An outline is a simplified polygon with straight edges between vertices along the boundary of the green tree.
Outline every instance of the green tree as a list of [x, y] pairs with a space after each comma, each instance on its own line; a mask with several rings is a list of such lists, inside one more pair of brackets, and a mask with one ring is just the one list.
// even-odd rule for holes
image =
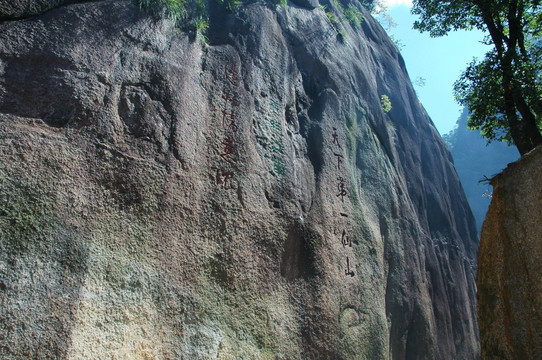
[[422, 31], [428, 31], [431, 36], [443, 36], [451, 31], [460, 29], [469, 30], [475, 28], [487, 31], [486, 43], [493, 46], [482, 61], [473, 61], [468, 67], [454, 86], [456, 97], [461, 104], [467, 106], [472, 113], [468, 123], [469, 128], [481, 130], [482, 135], [489, 140], [505, 140], [516, 145], [521, 155], [542, 143], [542, 81], [541, 77], [542, 53], [542, 45], [540, 39], [542, 28], [541, 0], [414, 0], [412, 13], [420, 16], [420, 20], [415, 22], [414, 27]]
[[379, 0], [360, 0], [359, 2], [367, 9], [371, 12], [375, 11], [375, 10], [377, 6], [381, 6], [380, 2], [382, 2]]

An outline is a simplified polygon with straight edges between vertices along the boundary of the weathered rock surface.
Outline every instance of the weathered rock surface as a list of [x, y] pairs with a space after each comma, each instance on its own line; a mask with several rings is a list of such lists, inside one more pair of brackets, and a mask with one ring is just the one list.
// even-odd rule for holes
[[540, 183], [542, 176], [542, 147], [538, 147], [508, 167], [491, 181], [494, 188], [492, 201], [482, 229], [479, 258], [479, 270], [477, 278], [482, 357], [486, 359], [542, 359], [542, 283], [540, 279], [542, 275], [542, 189]]
[[[64, 6], [26, 20], [0, 22], [0, 358], [146, 359], [473, 359], [479, 355], [475, 305], [476, 229], [449, 153], [415, 95], [398, 51], [368, 13], [359, 30], [344, 24], [346, 43], [321, 9], [284, 8], [259, 2], [245, 4], [236, 14], [225, 13], [214, 0], [209, 2], [210, 26], [208, 44], [204, 46], [166, 21], [155, 22], [129, 1], [100, 1]], [[393, 110], [385, 114], [380, 103], [381, 94], [390, 96]]]
[[25, 18], [41, 14], [47, 11], [60, 6], [79, 2], [83, 2], [86, 0], [0, 0], [0, 20], [11, 20]]

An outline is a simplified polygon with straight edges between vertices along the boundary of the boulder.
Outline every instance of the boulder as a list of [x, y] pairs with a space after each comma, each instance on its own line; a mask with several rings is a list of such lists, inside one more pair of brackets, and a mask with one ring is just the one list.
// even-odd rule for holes
[[540, 280], [542, 273], [542, 190], [539, 182], [542, 177], [542, 147], [539, 146], [508, 167], [490, 181], [493, 186], [493, 197], [482, 230], [480, 246], [478, 276], [477, 274], [479, 319], [481, 337], [482, 359], [542, 359], [542, 284]]

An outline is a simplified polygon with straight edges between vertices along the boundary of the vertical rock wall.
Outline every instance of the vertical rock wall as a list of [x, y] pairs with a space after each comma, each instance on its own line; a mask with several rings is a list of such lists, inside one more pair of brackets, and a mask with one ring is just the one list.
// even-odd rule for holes
[[494, 188], [492, 201], [482, 229], [479, 258], [479, 271], [477, 275], [479, 318], [482, 352], [482, 357], [486, 359], [540, 359], [542, 355], [542, 285], [539, 278], [542, 273], [542, 236], [541, 232], [542, 216], [542, 193], [540, 183], [542, 175], [542, 147], [538, 147], [507, 168], [490, 182]]
[[[204, 46], [192, 34], [176, 29], [170, 21], [154, 21], [128, 1], [98, 1], [65, 6], [29, 19], [0, 23], [0, 284], [0, 357], [7, 358], [288, 359], [469, 359], [479, 356], [475, 306], [476, 229], [449, 153], [413, 91], [400, 54], [368, 12], [358, 29], [343, 21], [341, 34], [321, 8], [247, 3], [232, 14], [213, 1], [207, 4], [210, 17], [209, 41]], [[382, 110], [381, 95], [391, 99], [391, 112]]]

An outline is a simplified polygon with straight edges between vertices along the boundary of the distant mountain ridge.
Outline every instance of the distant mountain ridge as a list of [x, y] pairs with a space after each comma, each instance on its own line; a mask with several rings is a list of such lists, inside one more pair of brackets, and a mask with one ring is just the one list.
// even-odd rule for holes
[[508, 163], [516, 161], [519, 157], [519, 153], [515, 147], [499, 142], [494, 142], [487, 144], [487, 140], [483, 139], [478, 131], [470, 130], [467, 127], [467, 121], [469, 114], [468, 109], [465, 108], [457, 121], [457, 128], [442, 137], [450, 148], [454, 161], [455, 167], [461, 180], [466, 195], [476, 220], [478, 233], [480, 233], [482, 226], [490, 201], [492, 191], [490, 185], [482, 180], [492, 177], [503, 170]]

